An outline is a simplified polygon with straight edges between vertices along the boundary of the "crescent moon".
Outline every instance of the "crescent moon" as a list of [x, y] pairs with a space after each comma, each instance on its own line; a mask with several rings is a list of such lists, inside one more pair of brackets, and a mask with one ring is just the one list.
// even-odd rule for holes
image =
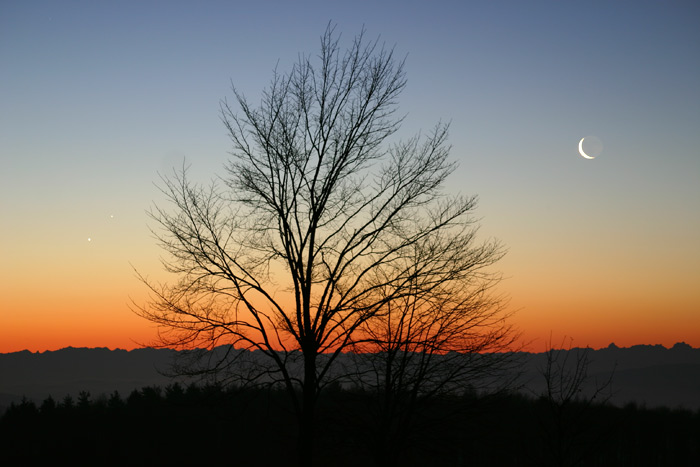
[[578, 147], [579, 152], [581, 156], [587, 159], [594, 159], [595, 157], [588, 156], [584, 151], [583, 148], [583, 142], [585, 138], [585, 137], [580, 140]]

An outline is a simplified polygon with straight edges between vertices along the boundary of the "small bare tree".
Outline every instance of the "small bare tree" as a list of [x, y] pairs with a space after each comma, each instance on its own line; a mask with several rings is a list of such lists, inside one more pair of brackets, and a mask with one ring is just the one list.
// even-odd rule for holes
[[548, 346], [545, 365], [540, 371], [546, 383], [545, 398], [548, 408], [548, 415], [542, 420], [547, 448], [545, 463], [560, 467], [582, 465], [585, 456], [595, 451], [591, 445], [596, 440], [591, 440], [591, 436], [595, 437], [596, 433], [587, 433], [587, 424], [592, 404], [605, 404], [611, 397], [613, 372], [602, 381], [595, 380], [589, 373], [591, 348], [572, 348], [572, 339], [566, 348], [563, 341], [559, 349], [554, 348], [550, 339]]
[[[448, 234], [432, 235], [414, 246], [413, 253], [405, 258], [405, 268], [412, 272], [405, 293], [397, 294], [390, 288], [384, 291], [386, 296], [395, 298], [387, 302], [383, 310], [363, 323], [356, 335], [354, 348], [355, 380], [359, 387], [375, 395], [372, 425], [373, 449], [379, 463], [386, 465], [401, 464], [400, 455], [415, 429], [417, 412], [441, 396], [458, 396], [468, 387], [474, 389], [504, 383], [503, 374], [511, 362], [512, 347], [517, 336], [508, 323], [504, 300], [491, 292], [501, 277], [486, 269], [503, 256], [503, 249], [496, 243], [474, 244], [475, 229], [459, 229]], [[458, 409], [453, 397], [453, 412]]]
[[[468, 290], [472, 285], [469, 265], [488, 264], [499, 256], [496, 246], [475, 247], [470, 216], [476, 203], [474, 197], [446, 196], [440, 189], [455, 164], [448, 162], [447, 125], [438, 124], [430, 133], [402, 142], [390, 142], [404, 118], [396, 114], [397, 99], [406, 84], [403, 61], [394, 59], [394, 52], [359, 35], [344, 53], [331, 25], [322, 37], [318, 61], [302, 55], [288, 74], [275, 73], [259, 104], [253, 105], [234, 87], [236, 109], [224, 100], [221, 115], [234, 146], [224, 177], [206, 187], [189, 182], [186, 169], [163, 179], [163, 190], [173, 206], [154, 208], [152, 217], [161, 228], [157, 233], [162, 247], [170, 256], [164, 267], [179, 277], [177, 283], [149, 284], [154, 300], [136, 312], [161, 326], [161, 345], [169, 347], [215, 349], [201, 371], [225, 372], [248, 383], [281, 383], [287, 388], [298, 416], [300, 464], [312, 465], [316, 401], [339, 355], [358, 342], [369, 321], [384, 315], [388, 320], [396, 303], [414, 299], [417, 284], [428, 291], [426, 284], [454, 275], [453, 283]], [[412, 260], [417, 247], [427, 260], [419, 269]], [[437, 336], [431, 346], [445, 345]], [[441, 310], [436, 308], [434, 319], [439, 323]], [[422, 319], [428, 327], [429, 314]]]

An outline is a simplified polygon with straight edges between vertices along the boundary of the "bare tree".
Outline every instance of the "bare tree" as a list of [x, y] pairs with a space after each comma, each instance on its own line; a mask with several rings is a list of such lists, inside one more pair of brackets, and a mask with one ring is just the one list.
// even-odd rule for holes
[[598, 442], [602, 434], [592, 432], [588, 426], [593, 404], [605, 404], [612, 396], [613, 371], [601, 382], [589, 374], [591, 348], [572, 348], [572, 339], [565, 349], [563, 341], [558, 350], [554, 347], [550, 339], [545, 355], [547, 363], [539, 370], [545, 381], [546, 387], [543, 397], [548, 407], [547, 416], [542, 421], [547, 448], [545, 463], [559, 467], [582, 465], [586, 456], [596, 451], [594, 444]]
[[465, 388], [494, 390], [506, 381], [502, 378], [510, 364], [514, 342], [518, 335], [507, 322], [508, 315], [503, 298], [491, 293], [493, 288], [501, 277], [486, 269], [503, 256], [503, 250], [497, 243], [475, 244], [476, 229], [462, 228], [445, 231], [431, 235], [414, 245], [413, 254], [407, 256], [405, 268], [412, 273], [405, 292], [395, 294], [390, 286], [384, 295], [396, 297], [387, 302], [382, 312], [365, 321], [355, 336], [354, 355], [355, 382], [364, 390], [374, 394], [372, 433], [373, 449], [379, 463], [386, 465], [401, 464], [400, 454], [408, 444], [417, 425], [416, 413], [442, 396], [451, 396], [452, 416], [458, 410], [456, 397], [464, 392]]
[[[202, 371], [225, 371], [249, 383], [281, 383], [288, 389], [300, 424], [299, 451], [301, 465], [312, 465], [316, 401], [340, 353], [361, 341], [370, 320], [383, 316], [390, 320], [394, 304], [423, 298], [416, 296], [416, 286], [436, 295], [439, 281], [451, 276], [454, 287], [471, 288], [470, 265], [486, 264], [499, 257], [497, 246], [474, 247], [471, 213], [475, 205], [474, 197], [448, 196], [440, 190], [455, 164], [448, 162], [447, 125], [439, 124], [425, 136], [391, 142], [403, 119], [397, 112], [397, 98], [406, 85], [404, 63], [377, 41], [367, 42], [361, 32], [343, 53], [333, 27], [329, 26], [322, 37], [319, 57], [301, 56], [289, 73], [275, 73], [259, 104], [252, 104], [234, 87], [235, 107], [224, 100], [220, 112], [234, 147], [224, 176], [206, 187], [189, 182], [186, 169], [163, 179], [163, 190], [173, 206], [153, 208], [152, 217], [160, 227], [156, 234], [169, 257], [164, 266], [180, 278], [176, 283], [150, 284], [154, 300], [136, 312], [161, 326], [161, 344], [169, 347], [213, 349], [224, 344], [203, 367]], [[417, 248], [425, 260], [419, 268], [414, 261]], [[445, 346], [438, 336], [430, 345]], [[441, 310], [433, 309], [434, 318], [438, 323]]]

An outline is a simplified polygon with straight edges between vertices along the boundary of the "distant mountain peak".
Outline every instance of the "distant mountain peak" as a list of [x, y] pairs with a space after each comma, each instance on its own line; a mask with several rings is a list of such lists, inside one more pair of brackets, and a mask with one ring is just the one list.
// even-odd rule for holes
[[674, 344], [672, 348], [670, 349], [675, 350], [691, 350], [694, 348], [688, 344], [684, 342], [679, 342], [675, 344]]

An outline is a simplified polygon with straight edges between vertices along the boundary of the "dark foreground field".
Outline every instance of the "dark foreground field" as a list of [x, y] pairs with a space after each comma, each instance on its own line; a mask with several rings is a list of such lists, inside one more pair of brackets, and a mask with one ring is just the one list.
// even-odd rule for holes
[[[700, 411], [651, 409], [630, 405], [620, 408], [607, 405], [571, 404], [563, 407], [551, 404], [547, 399], [529, 398], [517, 393], [483, 397], [472, 394], [433, 401], [430, 406], [419, 407], [411, 420], [380, 416], [386, 407], [377, 396], [338, 389], [328, 389], [322, 398], [316, 444], [316, 466], [396, 465], [400, 466], [583, 465], [643, 466], [647, 465], [700, 466]], [[270, 390], [225, 390], [216, 386], [169, 386], [165, 388], [147, 387], [123, 397], [117, 393], [93, 398], [84, 392], [75, 400], [68, 398], [61, 400], [45, 399], [40, 405], [27, 401], [12, 405], [0, 419], [0, 465], [66, 464], [71, 465], [209, 465], [260, 466], [295, 465], [296, 426], [285, 392]]]

